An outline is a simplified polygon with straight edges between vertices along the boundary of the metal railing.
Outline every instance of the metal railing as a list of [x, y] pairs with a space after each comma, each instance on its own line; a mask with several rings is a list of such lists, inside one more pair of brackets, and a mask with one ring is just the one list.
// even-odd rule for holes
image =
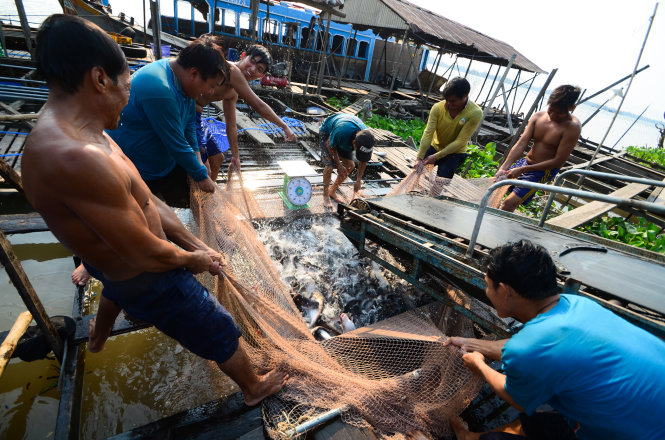
[[[658, 186], [665, 187], [665, 181], [661, 181], [636, 177], [622, 175], [595, 171], [583, 169], [572, 169], [559, 174], [552, 185], [558, 187], [566, 175], [576, 174], [595, 177], [602, 179], [613, 180], [620, 180], [628, 182], [639, 183], [645, 184], [651, 186]], [[552, 192], [549, 197], [540, 220], [539, 223], [539, 227], [543, 226], [549, 213], [552, 204], [556, 195], [556, 192]]]
[[466, 255], [471, 259], [487, 204], [488, 200], [492, 193], [498, 188], [502, 186], [511, 185], [546, 191], [595, 200], [611, 203], [623, 208], [637, 208], [660, 214], [665, 216], [665, 205], [617, 197], [575, 189], [558, 187], [553, 185], [548, 185], [514, 179], [510, 179], [495, 183], [489, 187], [481, 201]]

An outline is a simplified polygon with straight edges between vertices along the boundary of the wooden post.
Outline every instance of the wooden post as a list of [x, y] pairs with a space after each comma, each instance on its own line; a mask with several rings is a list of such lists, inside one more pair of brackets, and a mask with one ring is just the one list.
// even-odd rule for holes
[[[345, 50], [345, 54], [338, 78], [337, 87], [339, 88], [341, 84], [341, 79], [346, 72], [348, 56], [349, 56], [349, 45], [351, 40], [347, 40], [347, 42]], [[352, 38], [351, 39], [355, 41], [354, 46], [354, 51], [356, 50], [357, 40], [356, 41], [357, 33], [357, 29], [354, 29], [354, 33]]]
[[400, 46], [400, 50], [396, 61], [393, 62], [393, 67], [391, 75], [392, 76], [391, 80], [391, 84], [389, 90], [389, 94], [388, 98], [390, 101], [392, 93], [396, 77], [397, 69], [397, 62], [401, 62], [401, 57], [408, 33], [408, 26], [404, 32], [401, 45]]
[[32, 315], [58, 360], [62, 364], [64, 351], [62, 340], [50, 320], [42, 304], [23, 269], [20, 262], [15, 255], [4, 233], [0, 230], [0, 261], [3, 265], [10, 279], [16, 288], [28, 310]]
[[9, 185], [20, 192], [23, 192], [22, 181], [20, 176], [13, 169], [4, 159], [0, 158], [0, 174], [3, 178]]
[[22, 0], [15, 0], [15, 3], [20, 20], [22, 29], [26, 43], [27, 48], [29, 53], [31, 54], [31, 57], [34, 61], [35, 57], [34, 51], [32, 46], [31, 33], [30, 25], [29, 25], [23, 4]]
[[321, 90], [323, 81], [324, 67], [326, 58], [326, 54], [328, 49], [329, 37], [329, 30], [331, 21], [330, 12], [327, 12], [327, 22], [324, 33], [324, 44], [322, 50], [320, 61], [318, 82], [317, 87], [317, 94], [321, 96]]
[[7, 52], [7, 48], [5, 40], [4, 31], [1, 20], [0, 22], [0, 41], [2, 53], [2, 57], [6, 57], [8, 56]]
[[470, 70], [470, 67], [474, 59], [475, 55], [475, 53], [474, 53], [469, 61], [469, 63], [466, 69], [464, 76], [464, 78], [466, 78]]
[[29, 311], [25, 311], [20, 314], [0, 347], [0, 378], [4, 371], [4, 370], [17, 346], [19, 340], [27, 329], [32, 320], [32, 316]]
[[250, 7], [251, 7], [250, 26], [250, 32], [252, 43], [256, 43], [257, 38], [256, 27], [258, 18], [259, 4], [259, 0], [251, 0]]
[[160, 11], [158, 0], [150, 0], [150, 6], [152, 18], [153, 42], [153, 54], [156, 61], [162, 58], [161, 51], [161, 39], [160, 34], [161, 30]]

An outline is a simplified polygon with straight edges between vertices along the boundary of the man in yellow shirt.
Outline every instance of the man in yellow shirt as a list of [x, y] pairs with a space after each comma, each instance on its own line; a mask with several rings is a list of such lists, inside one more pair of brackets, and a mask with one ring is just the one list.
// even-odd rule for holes
[[480, 123], [483, 113], [480, 107], [468, 99], [470, 84], [465, 78], [457, 77], [448, 81], [443, 91], [444, 100], [434, 105], [431, 109], [426, 127], [422, 136], [416, 163], [414, 167], [418, 172], [422, 172], [424, 165], [433, 164], [438, 165], [437, 173], [438, 177], [452, 178], [455, 171], [466, 158], [466, 149], [470, 138]]

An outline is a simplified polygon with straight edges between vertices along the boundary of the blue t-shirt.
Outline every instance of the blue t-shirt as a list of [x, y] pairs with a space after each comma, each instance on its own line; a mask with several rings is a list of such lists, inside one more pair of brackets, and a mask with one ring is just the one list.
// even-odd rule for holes
[[131, 90], [128, 104], [122, 111], [119, 127], [114, 130], [107, 130], [109, 134], [134, 164], [144, 180], [155, 180], [168, 175], [178, 163], [196, 182], [207, 178], [206, 168], [201, 164], [196, 155], [198, 148], [196, 134], [195, 101], [185, 95], [181, 86], [170, 66], [167, 58], [146, 65], [132, 75]]
[[358, 117], [344, 113], [337, 113], [325, 119], [320, 128], [320, 132], [328, 136], [330, 141], [331, 148], [344, 151], [353, 151], [353, 147], [351, 143], [351, 137], [359, 131], [367, 128], [363, 122]]
[[501, 356], [506, 376], [506, 389], [510, 396], [530, 414], [540, 405], [547, 403], [567, 417], [580, 423], [578, 439], [665, 439], [665, 342], [644, 330], [633, 325], [591, 300], [573, 295], [561, 295], [559, 302], [549, 311], [527, 322], [520, 331], [506, 342]]

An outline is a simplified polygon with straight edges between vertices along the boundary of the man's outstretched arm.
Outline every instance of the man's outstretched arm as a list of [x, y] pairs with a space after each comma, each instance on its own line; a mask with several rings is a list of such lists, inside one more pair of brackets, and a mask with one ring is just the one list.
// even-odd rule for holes
[[514, 400], [510, 394], [506, 391], [506, 376], [503, 374], [496, 371], [485, 362], [484, 357], [480, 352], [476, 351], [462, 355], [466, 366], [474, 373], [484, 378], [493, 391], [502, 399], [521, 412], [525, 410], [518, 404]]

